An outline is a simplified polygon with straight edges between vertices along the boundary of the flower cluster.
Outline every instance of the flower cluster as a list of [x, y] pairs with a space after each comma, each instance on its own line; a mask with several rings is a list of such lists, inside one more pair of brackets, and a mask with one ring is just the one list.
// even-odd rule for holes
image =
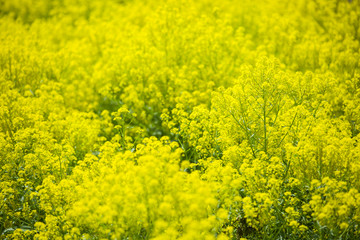
[[4, 0], [0, 5], [0, 239], [278, 239], [356, 239], [360, 236], [360, 0], [330, 0], [269, 1], [247, 0], [93, 0]]

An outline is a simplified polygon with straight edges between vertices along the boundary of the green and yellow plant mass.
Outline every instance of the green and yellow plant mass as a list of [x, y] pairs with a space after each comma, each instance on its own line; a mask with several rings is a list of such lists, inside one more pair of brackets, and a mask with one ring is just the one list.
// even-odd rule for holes
[[0, 240], [26, 239], [47, 240], [157, 240], [314, 239], [360, 239], [360, 0], [354, 0], [105, 0], [0, 0]]

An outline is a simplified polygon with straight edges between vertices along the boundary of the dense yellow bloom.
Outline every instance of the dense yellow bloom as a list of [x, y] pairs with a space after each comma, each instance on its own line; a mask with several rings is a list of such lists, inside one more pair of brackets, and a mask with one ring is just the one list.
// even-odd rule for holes
[[2, 0], [0, 7], [0, 239], [306, 239], [358, 239], [360, 235], [360, 0], [301, 0], [297, 1], [217, 0], [91, 0]]

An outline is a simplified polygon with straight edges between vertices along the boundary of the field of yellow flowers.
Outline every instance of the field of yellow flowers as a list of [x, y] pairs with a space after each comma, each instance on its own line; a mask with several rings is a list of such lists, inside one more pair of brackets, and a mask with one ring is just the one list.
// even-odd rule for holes
[[360, 239], [360, 0], [125, 0], [0, 0], [0, 239], [68, 240], [72, 239], [153, 240], [269, 239]]

